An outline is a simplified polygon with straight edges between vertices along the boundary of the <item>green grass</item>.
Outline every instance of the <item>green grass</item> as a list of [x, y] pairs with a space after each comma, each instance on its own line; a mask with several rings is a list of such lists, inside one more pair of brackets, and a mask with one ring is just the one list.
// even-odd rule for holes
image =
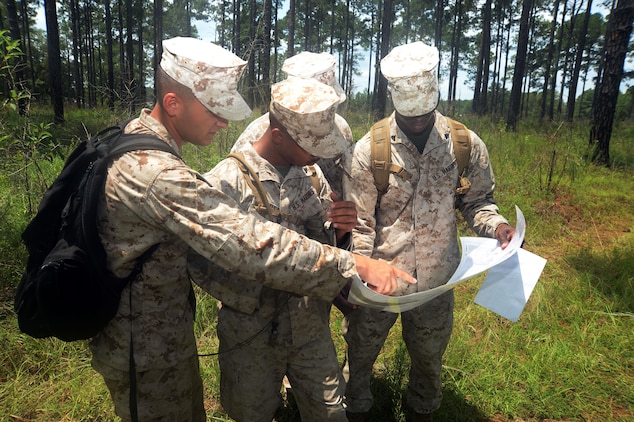
[[[586, 161], [588, 128], [582, 123], [571, 125], [523, 122], [518, 133], [505, 132], [504, 123], [465, 116], [460, 119], [479, 134], [488, 145], [497, 180], [497, 199], [501, 209], [513, 222], [515, 204], [521, 208], [527, 220], [526, 249], [548, 259], [544, 272], [518, 322], [514, 324], [473, 303], [482, 276], [456, 288], [455, 327], [444, 360], [443, 382], [444, 398], [436, 420], [449, 421], [539, 422], [544, 421], [634, 421], [634, 176], [634, 123], [617, 123], [611, 144], [612, 168], [596, 167]], [[113, 407], [103, 381], [90, 366], [90, 354], [84, 342], [66, 343], [55, 340], [37, 340], [20, 334], [12, 308], [12, 298], [26, 255], [19, 242], [19, 234], [28, 220], [29, 211], [63, 162], [54, 156], [28, 165], [30, 185], [25, 186], [25, 160], [15, 149], [2, 146], [3, 159], [0, 176], [0, 352], [0, 421], [114, 421]], [[375, 366], [373, 421], [406, 421], [407, 410], [405, 401], [409, 363], [397, 321]], [[215, 354], [218, 344], [215, 332], [216, 300], [198, 291], [198, 314], [195, 328], [199, 344], [200, 359], [209, 421], [228, 421], [219, 404], [219, 370]], [[222, 158], [247, 122], [232, 124], [210, 149], [185, 146], [184, 157], [196, 169], [204, 172]], [[76, 140], [86, 129], [89, 134], [118, 119], [105, 113], [69, 112], [67, 125], [53, 133], [53, 139]], [[332, 315], [332, 331], [341, 362], [346, 348], [340, 333], [341, 314], [335, 309]], [[349, 116], [355, 138], [362, 136], [370, 122], [366, 115]], [[278, 421], [297, 421], [297, 410], [291, 397], [279, 414]], [[471, 235], [462, 225], [460, 235]]]

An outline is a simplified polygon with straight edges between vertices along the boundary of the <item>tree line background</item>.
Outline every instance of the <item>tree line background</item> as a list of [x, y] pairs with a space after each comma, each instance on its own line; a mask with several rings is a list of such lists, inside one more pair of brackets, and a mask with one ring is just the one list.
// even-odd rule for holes
[[[132, 112], [153, 101], [153, 73], [162, 54], [161, 40], [177, 36], [198, 36], [195, 21], [213, 21], [216, 29], [216, 42], [249, 62], [240, 88], [253, 108], [268, 106], [271, 84], [282, 78], [280, 69], [284, 59], [302, 51], [329, 52], [339, 59], [338, 79], [350, 98], [362, 98], [375, 120], [384, 115], [387, 107], [387, 82], [375, 64], [395, 46], [418, 40], [437, 46], [441, 52], [440, 79], [447, 81], [448, 91], [441, 93], [448, 115], [454, 113], [460, 72], [467, 74], [472, 93], [471, 113], [500, 116], [510, 130], [516, 130], [519, 121], [524, 118], [570, 121], [581, 118], [590, 120], [589, 144], [594, 147], [593, 161], [609, 165], [609, 141], [619, 97], [627, 103], [618, 117], [632, 117], [634, 102], [633, 71], [625, 72], [625, 63], [634, 60], [630, 42], [634, 12], [634, 0], [601, 1], [585, 0], [428, 0], [413, 1], [393, 0], [83, 0], [5, 0], [0, 6], [0, 30], [9, 35], [4, 47], [14, 46], [22, 52], [0, 88], [4, 92], [27, 92], [19, 97], [19, 111], [26, 114], [32, 101], [53, 106], [56, 123], [64, 122], [64, 107], [126, 109]], [[36, 28], [35, 19], [40, 8], [44, 8], [47, 29]], [[354, 86], [362, 72], [369, 74], [366, 86]]]

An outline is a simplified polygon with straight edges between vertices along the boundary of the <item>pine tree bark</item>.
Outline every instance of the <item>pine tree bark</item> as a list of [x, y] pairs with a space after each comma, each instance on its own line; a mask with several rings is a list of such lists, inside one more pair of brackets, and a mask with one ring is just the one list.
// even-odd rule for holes
[[59, 124], [64, 123], [64, 112], [62, 82], [62, 72], [60, 46], [59, 30], [57, 16], [56, 4], [55, 0], [44, 0], [44, 5], [47, 35], [47, 49], [49, 68], [49, 81], [51, 92], [51, 98], [54, 114], [54, 123]]
[[296, 8], [296, 0], [289, 0], [288, 23], [288, 57], [291, 57], [295, 55], [294, 47], [295, 43], [295, 30]]
[[522, 84], [526, 66], [526, 57], [529, 35], [529, 18], [533, 2], [532, 0], [524, 0], [520, 22], [520, 27], [513, 79], [509, 103], [509, 110], [506, 125], [509, 130], [516, 131], [520, 114], [522, 88]]
[[260, 91], [261, 99], [261, 104], [264, 106], [268, 105], [270, 101], [270, 89], [265, 89], [270, 86], [271, 77], [270, 79], [271, 72], [270, 70], [271, 44], [272, 9], [272, 0], [264, 0], [263, 23], [263, 38], [262, 47], [261, 70], [262, 78], [261, 85], [265, 88]]
[[592, 5], [592, 0], [588, 0], [584, 19], [576, 47], [577, 49], [574, 63], [573, 72], [571, 77], [567, 103], [566, 106], [566, 121], [571, 122], [573, 121], [576, 96], [577, 87], [582, 63], [583, 54], [585, 47], [586, 40]]
[[[380, 57], [383, 58], [389, 53], [389, 42], [391, 35], [391, 25], [393, 13], [393, 5], [392, 0], [383, 0], [383, 15], [381, 27], [381, 36]], [[373, 115], [375, 120], [380, 120], [384, 116], [386, 111], [387, 89], [387, 79], [381, 75], [379, 79], [376, 97], [376, 102], [373, 108]]]
[[[21, 38], [16, 5], [15, 0], [7, 0], [6, 4], [7, 8], [9, 28], [11, 37], [14, 40], [20, 40]], [[19, 56], [16, 68], [14, 86], [9, 87], [18, 91], [26, 91], [25, 80], [26, 76], [24, 70], [23, 56]], [[26, 98], [18, 99], [18, 111], [20, 115], [26, 115], [28, 112], [28, 101]], [[24, 46], [20, 44], [20, 49], [24, 54]]]
[[113, 112], [115, 108], [115, 98], [114, 75], [113, 52], [112, 22], [112, 18], [110, 0], [104, 0], [105, 11], [106, 39], [107, 82], [108, 100], [108, 108]]
[[549, 92], [550, 75], [553, 64], [554, 49], [555, 33], [557, 25], [557, 17], [559, 8], [560, 0], [555, 0], [553, 15], [549, 36], [549, 40], [546, 63], [545, 62], [544, 78], [541, 101], [540, 115], [540, 119], [542, 119], [546, 116], [548, 92]]
[[608, 166], [610, 162], [609, 147], [617, 101], [619, 93], [619, 87], [623, 74], [625, 58], [632, 29], [634, 17], [634, 0], [619, 0], [617, 6], [610, 14], [605, 37], [605, 51], [603, 71], [596, 88], [597, 94], [592, 108], [590, 138], [590, 146], [594, 148], [590, 159], [595, 163]]
[[487, 100], [488, 84], [491, 49], [491, 0], [486, 0], [483, 13], [482, 22], [482, 33], [476, 73], [474, 95], [472, 103], [472, 109], [476, 114], [483, 115], [487, 113]]

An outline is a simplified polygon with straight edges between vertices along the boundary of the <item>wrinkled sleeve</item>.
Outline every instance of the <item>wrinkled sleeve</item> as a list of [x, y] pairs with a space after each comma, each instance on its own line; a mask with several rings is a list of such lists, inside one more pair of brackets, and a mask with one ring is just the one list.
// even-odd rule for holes
[[486, 146], [479, 136], [470, 130], [471, 142], [472, 146], [467, 176], [471, 183], [471, 187], [465, 195], [457, 200], [457, 207], [461, 212], [466, 221], [469, 225], [479, 236], [494, 237], [495, 230], [500, 223], [509, 223], [503, 216], [499, 214], [499, 210], [494, 198], [495, 182], [493, 171]]
[[328, 299], [334, 297], [348, 279], [357, 272], [353, 257], [348, 252], [313, 241], [295, 232], [270, 222], [256, 214], [243, 212], [235, 200], [186, 167], [166, 168], [153, 180], [145, 198], [147, 211], [152, 219], [159, 221], [164, 227], [182, 239], [196, 252], [226, 270], [249, 280], [255, 281], [269, 287], [294, 293]]
[[352, 240], [354, 252], [367, 256], [371, 256], [374, 247], [376, 222], [375, 211], [378, 196], [371, 169], [370, 138], [368, 133], [363, 138], [356, 143], [350, 169], [350, 178], [344, 178], [344, 192], [346, 192], [346, 199], [356, 203], [358, 218], [357, 224], [353, 232], [353, 236]]

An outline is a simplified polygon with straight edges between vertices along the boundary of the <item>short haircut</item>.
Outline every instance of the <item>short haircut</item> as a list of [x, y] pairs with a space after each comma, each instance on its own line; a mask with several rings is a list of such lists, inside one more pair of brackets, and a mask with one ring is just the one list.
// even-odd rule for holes
[[195, 98], [190, 88], [178, 82], [166, 73], [160, 66], [156, 72], [155, 81], [156, 79], [157, 102], [162, 109], [163, 107], [163, 98], [168, 93], [173, 93], [175, 94], [184, 101], [188, 102]]

